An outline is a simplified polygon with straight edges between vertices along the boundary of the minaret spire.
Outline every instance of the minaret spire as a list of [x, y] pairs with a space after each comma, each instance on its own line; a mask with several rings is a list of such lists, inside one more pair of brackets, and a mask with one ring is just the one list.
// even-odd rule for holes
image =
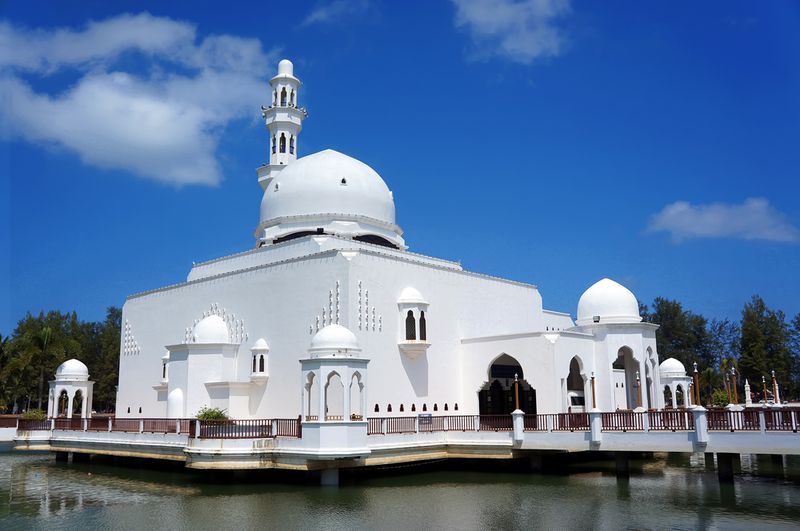
[[299, 89], [302, 83], [293, 75], [293, 65], [291, 61], [284, 59], [279, 62], [277, 75], [270, 80], [272, 102], [269, 107], [262, 107], [262, 115], [269, 132], [269, 145], [270, 163], [257, 168], [258, 180], [262, 190], [266, 190], [270, 183], [281, 170], [297, 158], [298, 138], [303, 122], [307, 115], [306, 110], [298, 106]]

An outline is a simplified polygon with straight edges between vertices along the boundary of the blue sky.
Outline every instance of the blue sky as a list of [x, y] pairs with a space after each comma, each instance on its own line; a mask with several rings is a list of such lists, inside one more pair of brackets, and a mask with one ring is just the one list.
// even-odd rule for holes
[[547, 308], [572, 312], [582, 291], [604, 275], [624, 283], [645, 303], [659, 295], [674, 298], [707, 317], [738, 318], [743, 304], [755, 292], [791, 316], [800, 312], [800, 174], [800, 5], [794, 2], [601, 2], [470, 0], [412, 2], [326, 1], [235, 4], [203, 3], [54, 2], [46, 8], [12, 0], [0, 7], [0, 155], [5, 174], [0, 182], [0, 333], [6, 335], [27, 311], [75, 309], [84, 319], [101, 319], [107, 305], [122, 305], [127, 294], [184, 280], [192, 263], [251, 248], [261, 200], [254, 169], [268, 159], [267, 139], [258, 106], [268, 103], [267, 81], [280, 58], [289, 57], [304, 85], [300, 102], [310, 110], [299, 144], [300, 156], [330, 147], [365, 161], [381, 174], [395, 194], [398, 218], [412, 251], [460, 261], [471, 270], [538, 284]]

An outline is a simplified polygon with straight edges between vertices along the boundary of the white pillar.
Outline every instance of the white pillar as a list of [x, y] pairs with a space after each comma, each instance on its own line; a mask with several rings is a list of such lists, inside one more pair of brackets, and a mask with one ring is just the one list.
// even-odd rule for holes
[[[326, 407], [326, 398], [328, 386], [327, 377], [325, 382], [320, 381], [319, 404], [319, 410], [318, 421], [325, 421], [327, 414]], [[320, 375], [323, 373], [320, 371]]]
[[347, 380], [345, 380], [349, 383], [345, 386], [344, 381], [342, 386], [343, 400], [343, 420], [349, 420], [351, 413], [351, 401], [350, 394], [351, 396], [352, 375], [352, 371], [348, 369], [347, 371], [341, 371], [347, 375]]
[[649, 400], [647, 394], [647, 381], [644, 361], [639, 361], [639, 388], [638, 393], [641, 397], [641, 402], [640, 406], [645, 409], [649, 409]]
[[72, 408], [73, 406], [74, 390], [73, 393], [68, 393], [68, 401], [67, 405], [66, 418], [71, 418], [72, 416]]

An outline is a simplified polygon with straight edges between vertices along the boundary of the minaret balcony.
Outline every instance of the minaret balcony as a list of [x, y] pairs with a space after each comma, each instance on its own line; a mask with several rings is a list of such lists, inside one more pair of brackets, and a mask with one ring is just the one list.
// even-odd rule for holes
[[411, 359], [415, 359], [426, 353], [431, 344], [426, 340], [404, 340], [398, 343], [398, 346], [401, 352]]

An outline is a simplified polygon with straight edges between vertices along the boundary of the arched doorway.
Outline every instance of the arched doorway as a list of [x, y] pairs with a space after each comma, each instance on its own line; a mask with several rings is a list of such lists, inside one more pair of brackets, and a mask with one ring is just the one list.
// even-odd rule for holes
[[336, 372], [332, 372], [328, 377], [327, 383], [325, 387], [325, 420], [343, 420], [344, 416], [344, 386], [340, 375]]
[[569, 412], [584, 412], [586, 409], [586, 384], [585, 375], [582, 373], [580, 361], [576, 355], [570, 362], [569, 371], [566, 380], [566, 403]]
[[665, 407], [674, 407], [674, 404], [672, 398], [672, 392], [669, 386], [665, 384], [663, 393], [664, 397], [664, 403]]
[[518, 382], [519, 408], [527, 414], [536, 414], [536, 392], [524, 378], [523, 370], [517, 361], [507, 354], [503, 354], [494, 361], [488, 372], [488, 378], [479, 392], [479, 413], [483, 415], [500, 414], [510, 414], [516, 407], [515, 374]]
[[57, 403], [57, 417], [64, 417], [68, 416], [69, 398], [66, 390], [62, 390], [59, 395]]
[[83, 395], [81, 390], [77, 390], [73, 398], [71, 416], [76, 416], [81, 417], [82, 415], [83, 399]]
[[612, 372], [614, 387], [614, 401], [615, 409], [633, 409], [639, 406], [639, 392], [637, 379], [638, 371], [638, 362], [634, 359], [633, 352], [629, 347], [623, 347], [618, 350], [618, 355], [612, 366]]

